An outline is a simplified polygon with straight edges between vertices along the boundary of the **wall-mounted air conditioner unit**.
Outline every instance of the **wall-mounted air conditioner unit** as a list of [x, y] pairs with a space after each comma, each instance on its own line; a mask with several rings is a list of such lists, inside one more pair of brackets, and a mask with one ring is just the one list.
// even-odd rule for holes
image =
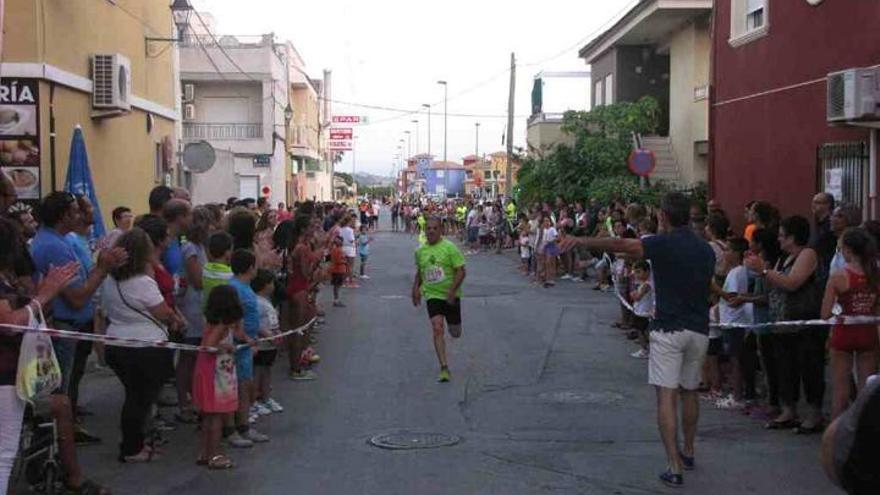
[[880, 120], [880, 68], [853, 68], [845, 70], [827, 74], [827, 122], [843, 123], [850, 121], [871, 121]]
[[183, 105], [183, 121], [194, 121], [196, 118], [196, 108], [194, 104], [191, 103]]
[[193, 102], [195, 99], [195, 84], [188, 83], [183, 85], [183, 102]]
[[121, 54], [93, 54], [92, 59], [92, 76], [93, 82], [92, 105], [93, 109], [102, 113], [104, 112], [115, 113], [129, 111], [131, 107], [131, 65], [129, 60]]

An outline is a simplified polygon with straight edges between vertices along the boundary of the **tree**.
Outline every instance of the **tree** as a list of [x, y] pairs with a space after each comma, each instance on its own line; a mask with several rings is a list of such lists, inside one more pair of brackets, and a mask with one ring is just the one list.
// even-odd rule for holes
[[353, 183], [353, 178], [351, 174], [343, 172], [335, 172], [334, 175], [343, 179], [346, 185], [350, 187]]
[[569, 199], [593, 197], [601, 201], [616, 199], [635, 199], [640, 193], [638, 178], [627, 169], [627, 158], [632, 149], [632, 137], [634, 133], [645, 134], [655, 132], [659, 124], [659, 105], [652, 97], [644, 97], [635, 103], [625, 102], [597, 107], [588, 112], [580, 111], [570, 111], [565, 113], [562, 126], [564, 132], [574, 137], [574, 145], [559, 144], [548, 150], [541, 150], [525, 158], [518, 176], [521, 199], [528, 202], [548, 200], [557, 194]]

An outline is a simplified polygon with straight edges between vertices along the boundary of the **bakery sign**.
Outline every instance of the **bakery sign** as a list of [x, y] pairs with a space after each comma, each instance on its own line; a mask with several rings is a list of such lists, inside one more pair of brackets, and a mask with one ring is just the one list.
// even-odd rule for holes
[[18, 197], [23, 200], [40, 200], [39, 99], [38, 80], [27, 78], [1, 78], [0, 83], [0, 170], [9, 177], [15, 186]]

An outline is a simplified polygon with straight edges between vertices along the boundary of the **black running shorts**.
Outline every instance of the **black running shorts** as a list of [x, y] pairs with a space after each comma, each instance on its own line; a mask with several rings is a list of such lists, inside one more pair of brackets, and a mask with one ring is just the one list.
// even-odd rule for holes
[[430, 318], [437, 316], [444, 316], [448, 325], [460, 325], [462, 321], [461, 312], [461, 303], [459, 298], [456, 299], [454, 304], [449, 304], [446, 300], [438, 299], [430, 299], [426, 301], [428, 313]]

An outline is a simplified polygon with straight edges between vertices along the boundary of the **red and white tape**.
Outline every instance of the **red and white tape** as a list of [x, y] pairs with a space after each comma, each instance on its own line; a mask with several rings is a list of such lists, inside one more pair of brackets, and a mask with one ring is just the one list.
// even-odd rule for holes
[[[220, 353], [225, 351], [216, 347], [175, 343], [168, 341], [140, 339], [96, 334], [46, 328], [35, 328], [28, 326], [4, 324], [0, 326], [0, 331], [9, 331], [19, 333], [42, 333], [51, 337], [67, 339], [100, 342], [113, 346], [142, 348], [144, 347], [163, 348], [179, 350], [212, 353]], [[316, 322], [316, 318], [312, 318], [309, 322], [301, 326], [270, 337], [258, 338], [256, 342], [269, 342], [295, 334], [301, 334]], [[249, 343], [236, 345], [236, 350], [250, 347]]]

